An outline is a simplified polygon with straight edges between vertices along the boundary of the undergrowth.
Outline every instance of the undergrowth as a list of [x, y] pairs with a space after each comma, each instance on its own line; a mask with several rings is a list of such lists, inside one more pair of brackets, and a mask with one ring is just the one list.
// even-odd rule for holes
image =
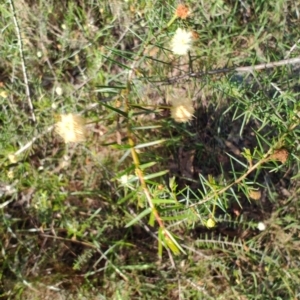
[[[0, 5], [0, 63], [1, 141], [0, 145], [1, 245], [1, 299], [295, 299], [299, 296], [299, 246], [298, 219], [299, 127], [300, 117], [299, 96], [299, 1], [188, 1], [180, 6], [177, 1], [109, 1], [91, 0], [63, 1], [59, 5], [54, 1], [30, 1], [8, 0]], [[187, 40], [186, 49], [178, 48], [180, 32]], [[64, 131], [73, 127], [72, 136]]]

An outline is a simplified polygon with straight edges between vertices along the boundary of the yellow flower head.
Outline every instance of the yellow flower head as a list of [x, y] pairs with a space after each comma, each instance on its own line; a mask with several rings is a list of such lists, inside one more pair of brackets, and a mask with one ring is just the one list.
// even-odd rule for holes
[[181, 100], [183, 99], [178, 99], [180, 100], [172, 100], [171, 115], [171, 116], [176, 122], [181, 123], [187, 122], [191, 120], [195, 111], [192, 101], [187, 99]]
[[60, 121], [55, 124], [55, 132], [63, 139], [65, 143], [76, 142], [81, 142], [85, 140], [85, 120], [81, 116], [72, 114], [61, 114], [60, 116], [59, 114]]
[[207, 228], [212, 228], [216, 226], [216, 222], [211, 218], [209, 218], [206, 223]]
[[193, 38], [193, 34], [191, 31], [187, 31], [183, 29], [179, 28], [178, 28], [175, 33], [171, 41], [171, 50], [172, 50], [174, 54], [181, 55], [186, 55], [191, 48], [192, 46]]
[[18, 162], [18, 159], [16, 155], [14, 154], [10, 154], [9, 153], [8, 158], [11, 164], [12, 163], [13, 164]]
[[14, 174], [13, 170], [9, 170], [7, 173], [7, 177], [10, 179], [13, 179], [14, 178]]

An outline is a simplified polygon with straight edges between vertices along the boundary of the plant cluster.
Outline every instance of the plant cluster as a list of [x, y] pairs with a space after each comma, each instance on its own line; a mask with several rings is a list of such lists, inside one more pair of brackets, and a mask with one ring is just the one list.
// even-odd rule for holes
[[298, 67], [300, 62], [298, 1], [239, 1], [189, 1], [179, 4], [175, 1], [107, 1], [87, 0], [69, 1], [58, 6], [50, 1], [25, 1], [9, 0], [0, 5], [1, 44], [0, 55], [1, 150], [0, 215], [1, 230], [0, 295], [4, 299], [57, 299], [62, 296], [77, 299], [241, 299], [297, 299], [300, 295], [298, 254], [299, 127], [300, 119]]

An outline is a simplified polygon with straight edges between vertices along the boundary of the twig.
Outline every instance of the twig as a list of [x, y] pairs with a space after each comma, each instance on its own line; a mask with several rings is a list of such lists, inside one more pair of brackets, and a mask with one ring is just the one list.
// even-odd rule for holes
[[287, 59], [297, 46], [298, 43], [299, 45], [300, 39], [298, 40], [297, 41], [291, 48], [287, 53], [285, 56], [285, 59]]
[[286, 59], [275, 62], [273, 62], [262, 64], [250, 66], [240, 67], [234, 67], [218, 69], [207, 71], [191, 73], [187, 73], [185, 74], [173, 77], [166, 78], [162, 80], [149, 80], [149, 82], [154, 83], [160, 83], [164, 85], [172, 84], [177, 82], [180, 80], [185, 79], [189, 80], [191, 78], [200, 78], [204, 76], [210, 75], [214, 75], [223, 73], [236, 72], [248, 72], [250, 73], [256, 70], [260, 70], [269, 69], [281, 66], [292, 64], [300, 63], [300, 57], [295, 57], [297, 58]]
[[295, 57], [297, 58], [286, 59], [275, 62], [268, 63], [256, 65], [252, 66], [240, 67], [235, 68], [235, 71], [240, 72], [251, 72], [255, 70], [260, 70], [274, 68], [280, 66], [282, 66], [292, 64], [300, 63], [300, 57]]
[[8, 0], [9, 5], [12, 12], [12, 15], [18, 42], [20, 56], [24, 82], [25, 86], [25, 91], [27, 99], [28, 104], [33, 122], [36, 122], [36, 118], [35, 116], [30, 93], [29, 84], [26, 68], [25, 64], [25, 60], [23, 50], [23, 45], [21, 36], [20, 29], [17, 19], [16, 12], [13, 2], [13, 0]]

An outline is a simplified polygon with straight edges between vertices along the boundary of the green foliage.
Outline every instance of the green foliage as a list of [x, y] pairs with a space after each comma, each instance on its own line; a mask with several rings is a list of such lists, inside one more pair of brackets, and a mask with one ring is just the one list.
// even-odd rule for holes
[[[299, 26], [298, 1], [186, 1], [191, 14], [182, 19], [175, 15], [178, 1], [94, 1], [64, 1], [59, 5], [53, 1], [9, 1], [0, 5], [0, 98], [1, 110], [0, 241], [0, 296], [9, 299], [57, 299], [62, 296], [75, 299], [295, 299], [299, 297], [298, 235], [299, 173], [299, 111], [298, 46]], [[52, 128], [59, 114], [79, 114], [86, 119], [86, 142], [66, 144]], [[193, 48], [185, 55], [179, 56], [172, 53], [171, 42], [178, 27], [194, 33]], [[182, 113], [194, 112], [187, 122], [176, 122], [176, 105], [184, 108]], [[186, 108], [187, 103], [192, 103], [194, 107]]]

